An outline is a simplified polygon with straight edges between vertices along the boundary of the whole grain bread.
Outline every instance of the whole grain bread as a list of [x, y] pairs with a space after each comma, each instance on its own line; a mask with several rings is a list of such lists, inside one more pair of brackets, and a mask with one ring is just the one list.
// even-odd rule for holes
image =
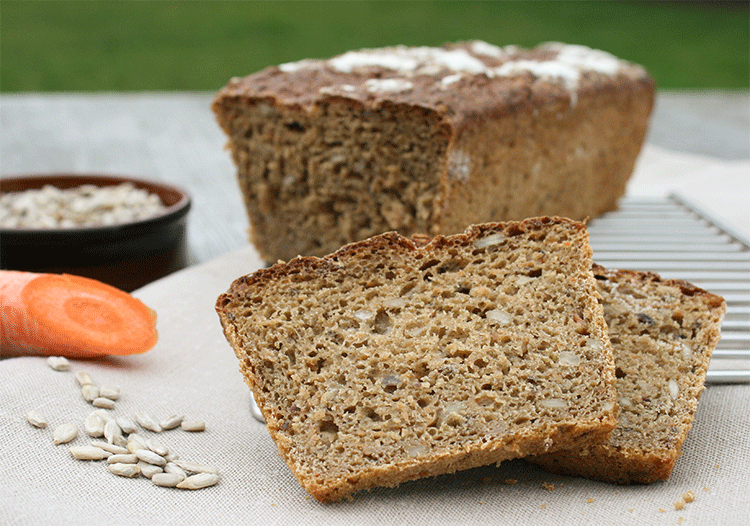
[[620, 270], [608, 270], [595, 265], [594, 270], [599, 291], [604, 301], [604, 309], [615, 358], [619, 407], [618, 425], [608, 442], [535, 457], [531, 460], [552, 471], [622, 484], [649, 483], [668, 478], [680, 454], [682, 446], [692, 425], [712, 352], [720, 338], [720, 327], [726, 307], [723, 299], [683, 281], [663, 280], [657, 274]]
[[288, 260], [298, 255], [326, 255], [349, 243], [388, 231], [434, 235], [460, 233], [471, 224], [552, 215], [581, 220], [614, 209], [624, 191], [645, 136], [654, 99], [654, 83], [642, 67], [620, 60], [610, 54], [580, 46], [548, 43], [531, 50], [509, 46], [501, 48], [477, 40], [435, 48], [402, 46], [354, 51], [326, 60], [305, 60], [269, 68], [246, 77], [232, 79], [214, 98], [213, 110], [227, 137], [250, 222], [250, 237], [265, 261]]
[[324, 258], [300, 257], [237, 279], [215, 305], [224, 330], [281, 456], [304, 489], [321, 501], [332, 501], [362, 489], [385, 486], [538, 453], [605, 441], [616, 422], [614, 366], [605, 322], [591, 267], [591, 250], [585, 225], [561, 218], [539, 218], [522, 221], [472, 226], [462, 234], [410, 240], [392, 232], [346, 246]]

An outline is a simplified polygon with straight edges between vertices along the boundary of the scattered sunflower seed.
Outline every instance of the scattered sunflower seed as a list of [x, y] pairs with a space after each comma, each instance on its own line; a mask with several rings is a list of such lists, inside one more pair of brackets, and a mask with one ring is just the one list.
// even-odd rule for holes
[[137, 464], [140, 469], [142, 475], [150, 479], [155, 475], [163, 472], [163, 468], [152, 464], [150, 464], [144, 461], [139, 461]]
[[105, 385], [100, 388], [99, 396], [109, 399], [113, 401], [118, 401], [120, 394], [120, 387], [116, 386]]
[[87, 434], [92, 437], [100, 437], [104, 435], [104, 431], [105, 423], [103, 419], [98, 416], [94, 411], [84, 420], [84, 429]]
[[138, 450], [144, 449], [148, 449], [146, 445], [146, 441], [139, 435], [135, 433], [129, 435], [126, 447], [130, 453], [134, 453]]
[[129, 434], [137, 432], [137, 426], [135, 422], [129, 418], [123, 417], [117, 417], [116, 420], [117, 425], [121, 428], [123, 432]]
[[94, 446], [76, 446], [70, 447], [70, 451], [73, 457], [79, 460], [101, 460], [112, 456], [111, 452], [102, 449]]
[[160, 456], [165, 457], [169, 454], [169, 449], [164, 446], [158, 443], [153, 440], [147, 440], [146, 445], [150, 450]]
[[108, 398], [102, 397], [97, 397], [92, 401], [92, 405], [96, 407], [107, 409], [114, 409], [115, 405], [114, 401]]
[[187, 474], [184, 469], [183, 469], [173, 462], [169, 461], [164, 468], [165, 473], [180, 475], [182, 478], [186, 478]]
[[184, 415], [172, 415], [159, 423], [160, 427], [165, 430], [169, 430], [177, 427], [181, 424], [184, 419]]
[[89, 445], [100, 448], [113, 454], [127, 454], [128, 450], [120, 446], [103, 441], [91, 441]]
[[186, 479], [176, 485], [176, 488], [194, 490], [212, 486], [219, 482], [220, 477], [216, 474], [202, 472], [186, 478]]
[[156, 466], [165, 466], [167, 462], [163, 457], [159, 455], [148, 449], [139, 449], [135, 451], [136, 457], [140, 460]]
[[170, 473], [164, 472], [155, 474], [150, 478], [155, 485], [163, 487], [176, 487], [180, 483], [185, 480], [186, 477], [177, 473]]
[[141, 426], [146, 429], [157, 433], [162, 431], [161, 426], [147, 413], [143, 412], [136, 415], [135, 418], [136, 422]]
[[186, 421], [182, 420], [181, 427], [184, 431], [192, 432], [205, 431], [205, 423], [201, 421]]
[[133, 464], [137, 464], [138, 460], [135, 454], [127, 453], [123, 454], [115, 454], [109, 457], [107, 460], [110, 464], [114, 463]]
[[70, 442], [77, 436], [78, 432], [78, 428], [73, 424], [62, 424], [55, 428], [53, 435], [53, 440], [55, 445], [57, 445]]
[[187, 472], [200, 473], [205, 473], [214, 474], [218, 475], [218, 470], [214, 467], [186, 461], [176, 459], [172, 462]]
[[122, 431], [115, 421], [111, 420], [106, 423], [104, 427], [104, 436], [109, 444], [114, 444], [117, 437], [122, 437]]
[[83, 371], [79, 371], [75, 373], [76, 379], [81, 387], [88, 384], [94, 384], [93, 377], [87, 372]]
[[81, 388], [81, 392], [84, 399], [85, 400], [90, 403], [94, 402], [99, 396], [99, 388], [92, 384], [84, 384]]
[[93, 412], [97, 415], [102, 419], [105, 423], [112, 420], [115, 420], [114, 416], [106, 409], [102, 408], [95, 411]]
[[47, 363], [53, 370], [58, 371], [68, 371], [70, 367], [70, 363], [65, 357], [59, 356], [51, 356], [47, 358]]
[[108, 470], [114, 474], [125, 477], [134, 478], [140, 476], [140, 467], [136, 464], [114, 463], [108, 465]]
[[47, 426], [47, 422], [44, 416], [40, 412], [33, 410], [26, 414], [29, 423], [34, 426], [38, 428], [44, 428]]
[[128, 448], [127, 447], [128, 440], [122, 435], [116, 435], [113, 440], [113, 444], [120, 447], [124, 449]]

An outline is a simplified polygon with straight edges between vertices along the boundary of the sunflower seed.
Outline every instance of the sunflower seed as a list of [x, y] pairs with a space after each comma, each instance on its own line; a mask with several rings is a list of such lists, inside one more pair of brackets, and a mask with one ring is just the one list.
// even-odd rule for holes
[[75, 373], [76, 379], [81, 387], [88, 384], [94, 384], [93, 377], [87, 372], [83, 371], [79, 371]]
[[127, 443], [127, 450], [131, 453], [136, 453], [137, 450], [146, 449], [147, 451], [146, 441], [141, 436], [135, 433], [129, 435]]
[[34, 426], [38, 428], [44, 428], [47, 426], [47, 422], [44, 416], [40, 412], [33, 410], [26, 414], [29, 423]]
[[136, 433], [138, 428], [135, 422], [129, 418], [123, 417], [116, 418], [116, 422], [121, 429], [125, 433], [131, 434], [132, 433]]
[[201, 431], [205, 431], [205, 423], [201, 421], [186, 421], [182, 420], [181, 427], [184, 431], [194, 432]]
[[148, 430], [150, 430], [158, 433], [162, 431], [162, 429], [158, 423], [148, 414], [144, 412], [136, 415], [135, 418], [139, 425]]
[[126, 450], [128, 441], [124, 436], [120, 435], [115, 435], [113, 441], [113, 445], [119, 446], [120, 447]]
[[92, 405], [96, 407], [107, 409], [114, 409], [115, 405], [114, 401], [108, 398], [102, 397], [98, 397], [92, 401]]
[[85, 400], [90, 403], [94, 402], [99, 396], [99, 388], [92, 384], [84, 384], [81, 388], [81, 392], [84, 399]]
[[104, 427], [104, 436], [109, 444], [114, 444], [117, 437], [122, 437], [122, 431], [118, 425], [117, 425], [116, 421], [112, 420], [107, 422]]
[[164, 446], [150, 439], [146, 441], [146, 446], [153, 452], [160, 456], [165, 457], [169, 454], [169, 449]]
[[53, 436], [54, 444], [57, 445], [69, 442], [73, 440], [77, 436], [78, 432], [78, 428], [73, 424], [63, 424], [54, 429]]
[[87, 434], [92, 437], [100, 437], [104, 435], [104, 431], [105, 423], [103, 419], [98, 416], [94, 411], [84, 420], [84, 429]]
[[184, 415], [173, 415], [160, 422], [160, 426], [165, 430], [169, 430], [174, 428], [180, 426], [180, 425], [184, 419]]
[[169, 461], [164, 468], [165, 473], [174, 474], [180, 475], [183, 479], [187, 477], [187, 473], [183, 469], [173, 462]]
[[65, 357], [59, 356], [51, 356], [47, 358], [47, 363], [53, 370], [60, 371], [68, 371], [70, 367], [70, 363]]
[[163, 457], [147, 449], [139, 449], [135, 451], [136, 457], [140, 460], [148, 463], [154, 465], [161, 466], [165, 466], [167, 462]]
[[208, 473], [203, 472], [189, 477], [176, 485], [176, 488], [194, 490], [212, 486], [219, 482], [220, 477], [216, 474]]
[[186, 461], [180, 460], [174, 460], [173, 463], [188, 472], [200, 473], [219, 474], [218, 470], [214, 467]]
[[109, 399], [113, 401], [118, 401], [120, 394], [120, 387], [116, 386], [104, 385], [100, 388], [99, 396]]
[[94, 446], [75, 446], [70, 448], [70, 452], [75, 459], [82, 460], [101, 460], [112, 456], [111, 452], [102, 449]]
[[107, 422], [115, 419], [113, 415], [106, 409], [102, 408], [95, 411], [93, 412], [97, 415], [106, 423]]
[[177, 473], [168, 473], [164, 472], [155, 474], [150, 478], [155, 485], [165, 487], [175, 487], [184, 480], [186, 477]]
[[137, 464], [138, 460], [135, 454], [115, 454], [109, 457], [107, 460], [110, 464], [114, 463], [133, 464]]
[[134, 478], [140, 476], [140, 467], [136, 464], [114, 463], [108, 465], [108, 470], [114, 474], [125, 477]]
[[127, 454], [128, 450], [120, 446], [103, 441], [91, 441], [90, 444], [92, 446], [97, 447], [114, 454]]
[[163, 473], [163, 469], [162, 467], [151, 464], [144, 461], [139, 461], [137, 464], [140, 469], [142, 475], [150, 479], [156, 474]]

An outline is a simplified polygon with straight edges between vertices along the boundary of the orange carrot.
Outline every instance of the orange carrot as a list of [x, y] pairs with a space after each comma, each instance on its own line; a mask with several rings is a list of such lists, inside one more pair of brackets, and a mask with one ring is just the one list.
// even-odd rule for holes
[[88, 358], [105, 355], [124, 355], [144, 353], [153, 347], [157, 340], [156, 313], [130, 294], [95, 280], [66, 274], [44, 274], [16, 271], [0, 270], [0, 356], [19, 355], [62, 355], [75, 358]]

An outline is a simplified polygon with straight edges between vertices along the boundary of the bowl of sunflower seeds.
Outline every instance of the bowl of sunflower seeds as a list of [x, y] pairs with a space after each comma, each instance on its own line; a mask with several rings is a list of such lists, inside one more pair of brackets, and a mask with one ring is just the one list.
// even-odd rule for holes
[[189, 257], [187, 243], [187, 217], [191, 204], [190, 196], [181, 188], [161, 182], [119, 176], [83, 174], [55, 174], [6, 177], [0, 178], [0, 269], [74, 274], [99, 280], [129, 292], [188, 265]]

